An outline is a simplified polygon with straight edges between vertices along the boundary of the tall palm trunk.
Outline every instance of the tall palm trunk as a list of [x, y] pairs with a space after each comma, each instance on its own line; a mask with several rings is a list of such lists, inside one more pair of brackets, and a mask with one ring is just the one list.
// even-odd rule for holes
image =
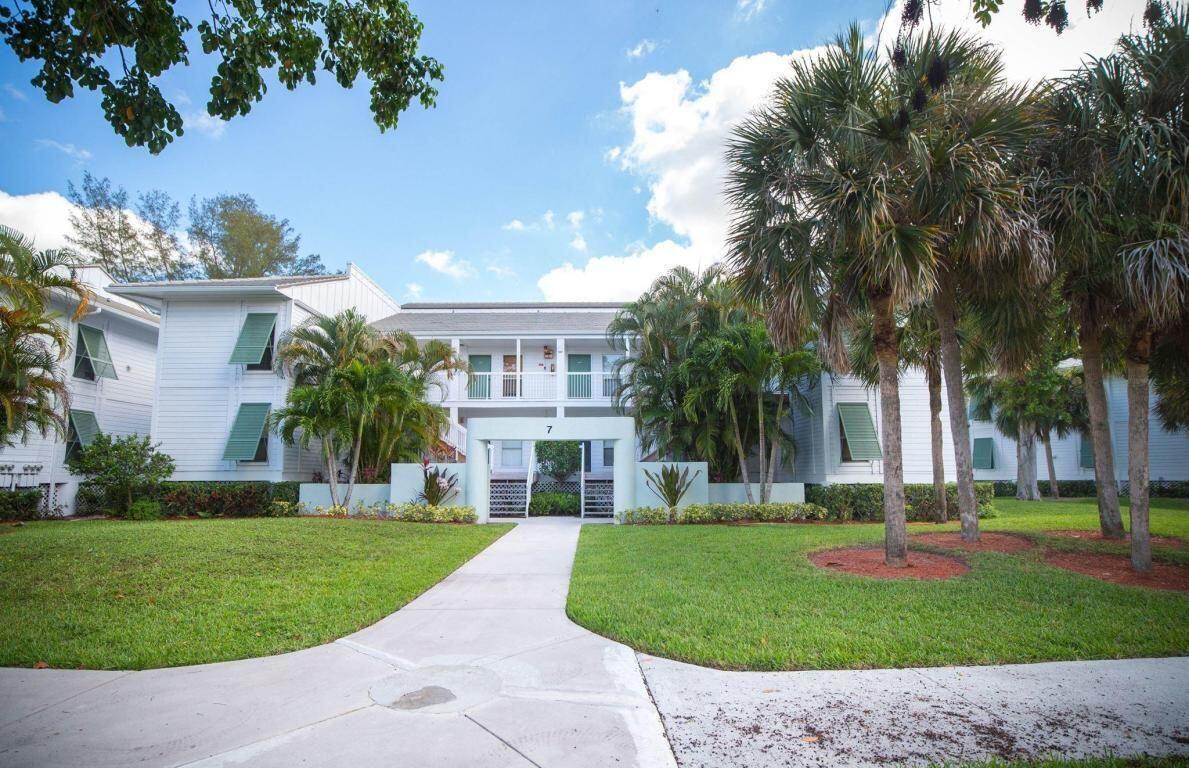
[[907, 550], [900, 407], [898, 384], [899, 343], [893, 315], [891, 298], [886, 295], [872, 296], [874, 343], [878, 363], [882, 438], [883, 446], [883, 488], [885, 528], [885, 561], [888, 566], [907, 567]]
[[740, 472], [748, 503], [754, 503], [754, 499], [751, 487], [749, 474], [747, 466], [747, 461], [746, 452], [744, 448], [736, 410], [732, 405], [730, 408], [730, 413], [734, 435], [734, 440], [740, 465]]
[[346, 493], [344, 500], [344, 506], [348, 506], [350, 501], [356, 479], [363, 439], [364, 424], [366, 417], [361, 415], [359, 425], [356, 431], [353, 452]]
[[969, 425], [962, 379], [961, 356], [957, 333], [957, 313], [956, 290], [952, 273], [946, 269], [942, 269], [934, 302], [940, 338], [942, 371], [945, 383], [954, 453], [962, 539], [976, 542], [979, 537], [977, 500], [975, 496]]
[[338, 494], [337, 473], [337, 469], [335, 466], [334, 453], [331, 440], [328, 437], [323, 439], [322, 444], [324, 458], [326, 462], [328, 474], [327, 475], [331, 496], [332, 506], [336, 507], [340, 506]]
[[759, 487], [761, 503], [767, 502], [766, 493], [767, 484], [766, 467], [766, 443], [763, 392], [763, 385], [761, 384], [757, 392], [758, 426], [758, 457]]
[[1051, 436], [1047, 433], [1040, 437], [1044, 448], [1049, 482], [1049, 494], [1052, 499], [1060, 499], [1059, 487], [1055, 469], [1055, 464], [1052, 449]]
[[1086, 395], [1094, 457], [1094, 467], [1101, 533], [1106, 538], [1121, 539], [1125, 536], [1121, 518], [1113, 458], [1104, 382], [1101, 329], [1095, 322], [1083, 321], [1079, 330]]
[[941, 371], [935, 363], [925, 367], [929, 396], [933, 484], [937, 509], [937, 523], [945, 523], [948, 519], [947, 500], [945, 478], [943, 437], [943, 427], [941, 419], [942, 400], [941, 385]]
[[1020, 423], [1017, 435], [1017, 483], [1016, 498], [1020, 500], [1039, 500], [1040, 496], [1037, 477], [1037, 469], [1035, 445], [1036, 441], [1034, 427], [1028, 423]]
[[1142, 328], [1133, 335], [1126, 352], [1126, 365], [1128, 400], [1128, 451], [1129, 507], [1132, 567], [1137, 571], [1145, 572], [1152, 569], [1149, 522], [1149, 366], [1151, 351], [1151, 331]]

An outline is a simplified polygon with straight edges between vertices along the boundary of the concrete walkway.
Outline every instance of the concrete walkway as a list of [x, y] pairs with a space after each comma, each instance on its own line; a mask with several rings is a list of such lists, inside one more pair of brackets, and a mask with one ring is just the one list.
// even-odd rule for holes
[[360, 632], [328, 645], [273, 657], [191, 667], [133, 672], [0, 669], [0, 766], [342, 766], [638, 766], [668, 768], [675, 765], [661, 717], [681, 766], [867, 766], [1039, 755], [1170, 754], [1189, 753], [1189, 658], [936, 669], [761, 673], [717, 671], [641, 655], [574, 625], [565, 616], [565, 602], [580, 525], [573, 519], [542, 519], [525, 522], [403, 609]]
[[1058, 755], [1073, 758], [1116, 754], [1189, 755], [1189, 658], [1067, 662], [1001, 666], [772, 673], [719, 671], [640, 655], [642, 667], [682, 768], [745, 765], [749, 768], [919, 765]]
[[128, 673], [15, 669], [0, 669], [0, 766], [19, 766], [338, 766], [673, 766], [674, 760], [632, 650], [573, 625], [563, 612], [580, 525], [575, 520], [541, 519], [522, 524], [409, 605], [367, 629], [329, 645], [262, 659]]

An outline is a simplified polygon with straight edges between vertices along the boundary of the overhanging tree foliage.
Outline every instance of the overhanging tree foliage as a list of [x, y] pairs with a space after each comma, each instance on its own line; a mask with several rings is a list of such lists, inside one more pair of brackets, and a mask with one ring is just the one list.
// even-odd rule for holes
[[207, 15], [199, 20], [177, 13], [174, 3], [149, 0], [4, 0], [0, 7], [0, 33], [21, 61], [37, 61], [41, 68], [31, 82], [54, 104], [75, 95], [76, 86], [101, 93], [104, 117], [129, 146], [147, 146], [155, 155], [184, 132], [183, 117], [160, 88], [165, 73], [177, 66], [190, 64], [194, 43], [217, 61], [206, 108], [209, 115], [225, 120], [248, 113], [267, 91], [266, 77], [271, 70], [280, 84], [292, 91], [304, 82], [312, 85], [322, 70], [341, 86], [350, 89], [361, 74], [370, 82], [371, 112], [381, 130], [396, 128], [400, 114], [416, 99], [424, 107], [433, 107], [438, 93], [434, 83], [443, 80], [443, 68], [437, 60], [417, 53], [423, 26], [402, 0], [362, 0], [355, 2], [304, 0], [282, 3], [237, 2], [204, 5]]

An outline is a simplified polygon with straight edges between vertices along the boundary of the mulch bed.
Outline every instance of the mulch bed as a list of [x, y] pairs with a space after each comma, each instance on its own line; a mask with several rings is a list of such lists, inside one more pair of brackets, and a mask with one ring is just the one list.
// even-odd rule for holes
[[1189, 593], [1189, 565], [1154, 562], [1149, 573], [1138, 573], [1131, 568], [1129, 556], [1086, 552], [1051, 552], [1045, 554], [1045, 562], [1056, 567], [1101, 579], [1116, 584], [1177, 591]]
[[821, 551], [810, 554], [809, 559], [814, 565], [820, 568], [880, 579], [899, 579], [940, 580], [956, 577], [967, 573], [970, 569], [962, 560], [948, 556], [910, 550], [908, 557], [908, 566], [903, 568], [889, 567], [884, 563], [884, 552], [883, 548], [853, 547]]
[[1017, 553], [1033, 549], [1036, 545], [1025, 537], [1005, 533], [983, 532], [977, 542], [969, 542], [961, 538], [961, 534], [957, 532], [939, 532], [914, 535], [910, 538], [910, 542], [916, 542], [951, 549], [960, 549], [968, 551], [1005, 553]]
[[[1101, 531], [1075, 530], [1048, 530], [1043, 533], [1048, 536], [1073, 539], [1082, 541], [1107, 542], [1122, 544], [1129, 544], [1129, 536], [1122, 539], [1109, 539], [1103, 536]], [[1161, 546], [1179, 550], [1185, 548], [1185, 542], [1181, 539], [1174, 537], [1153, 535], [1150, 542], [1155, 546]]]

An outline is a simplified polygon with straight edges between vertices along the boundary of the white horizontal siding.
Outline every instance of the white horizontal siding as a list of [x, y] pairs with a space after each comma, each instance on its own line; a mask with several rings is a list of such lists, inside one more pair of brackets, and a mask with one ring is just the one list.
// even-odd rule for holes
[[247, 301], [231, 300], [171, 301], [165, 303], [158, 356], [160, 369], [153, 435], [175, 462], [174, 480], [256, 480], [309, 479], [308, 472], [301, 472], [296, 451], [286, 451], [278, 435], [270, 435], [268, 463], [224, 461], [222, 455], [241, 402], [267, 402], [275, 409], [284, 404], [289, 385], [288, 380], [270, 371], [247, 371], [244, 366], [228, 363], [244, 319], [248, 312], [275, 312], [278, 316], [276, 329], [277, 339], [291, 326], [293, 302], [263, 300]]
[[[78, 322], [71, 319], [75, 306], [55, 300], [53, 308], [59, 313], [58, 323], [67, 329], [71, 347], [61, 363], [72, 408], [94, 412], [102, 432], [115, 436], [148, 435], [151, 427], [156, 363], [157, 328], [105, 309], [90, 312], [81, 319], [81, 323], [104, 331], [117, 378], [92, 381], [73, 377]], [[0, 464], [15, 464], [18, 470], [25, 464], [41, 464], [43, 469], [34, 477], [25, 479], [27, 483], [61, 485], [57, 501], [68, 513], [73, 511], [73, 498], [78, 479], [72, 476], [65, 467], [65, 439], [52, 433], [44, 437], [35, 434], [24, 443], [0, 449]]]
[[399, 305], [373, 281], [354, 265], [349, 265], [346, 279], [315, 282], [285, 287], [283, 292], [324, 315], [333, 315], [351, 307], [361, 313], [372, 323], [399, 312]]

